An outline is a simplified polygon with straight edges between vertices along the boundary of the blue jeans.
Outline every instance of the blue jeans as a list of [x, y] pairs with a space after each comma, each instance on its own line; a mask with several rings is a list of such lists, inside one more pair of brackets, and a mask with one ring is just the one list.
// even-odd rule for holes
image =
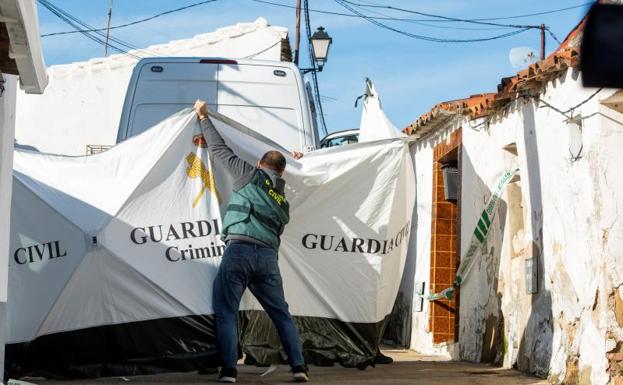
[[213, 296], [218, 344], [225, 367], [235, 368], [238, 358], [238, 315], [241, 298], [247, 286], [267, 313], [276, 327], [282, 344], [292, 366], [304, 365], [301, 342], [298, 333], [288, 309], [288, 305], [285, 300], [281, 275], [280, 274], [276, 252], [269, 248], [241, 241], [231, 241], [226, 248], [214, 284]]

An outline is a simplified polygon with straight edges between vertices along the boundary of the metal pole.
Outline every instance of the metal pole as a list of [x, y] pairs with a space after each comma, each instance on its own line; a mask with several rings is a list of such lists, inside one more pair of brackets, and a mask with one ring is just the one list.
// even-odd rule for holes
[[301, 0], [297, 0], [296, 9], [296, 24], [295, 45], [295, 49], [294, 62], [298, 67], [299, 62], [300, 42], [300, 27], [301, 5]]
[[545, 60], [545, 46], [546, 42], [545, 38], [545, 25], [543, 24], [540, 25], [541, 43], [541, 60]]
[[107, 30], [105, 40], [105, 55], [104, 55], [106, 58], [108, 51], [108, 45], [110, 29], [111, 23], [113, 0], [109, 0], [108, 20], [107, 25]]

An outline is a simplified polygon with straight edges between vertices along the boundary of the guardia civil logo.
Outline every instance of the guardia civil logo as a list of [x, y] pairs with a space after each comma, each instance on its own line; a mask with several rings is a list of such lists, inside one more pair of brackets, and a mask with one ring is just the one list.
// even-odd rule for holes
[[[213, 171], [206, 166], [202, 159], [193, 152], [190, 152], [186, 157], [186, 161], [188, 164], [186, 171], [187, 176], [192, 179], [199, 179], [202, 185], [199, 193], [192, 202], [192, 208], [196, 207], [206, 190], [209, 191], [215, 195], [220, 204], [221, 200], [216, 184]], [[203, 148], [207, 148], [207, 142], [202, 134], [193, 136], [193, 143], [196, 147]]]

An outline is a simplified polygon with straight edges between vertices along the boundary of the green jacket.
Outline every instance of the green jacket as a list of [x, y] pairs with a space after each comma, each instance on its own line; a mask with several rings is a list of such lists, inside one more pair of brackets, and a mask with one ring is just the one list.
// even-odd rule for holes
[[289, 221], [289, 204], [284, 195], [276, 190], [270, 177], [257, 168], [252, 178], [242, 187], [233, 191], [223, 221], [223, 229], [222, 236], [223, 240], [233, 238], [237, 235], [252, 238], [278, 251], [280, 241], [280, 237], [285, 226]]

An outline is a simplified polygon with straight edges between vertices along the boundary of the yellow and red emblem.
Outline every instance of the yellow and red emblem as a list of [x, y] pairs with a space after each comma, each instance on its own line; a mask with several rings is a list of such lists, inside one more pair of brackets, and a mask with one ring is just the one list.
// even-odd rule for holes
[[[185, 157], [188, 164], [186, 172], [187, 176], [192, 179], [200, 178], [202, 186], [200, 192], [194, 200], [192, 205], [193, 209], [199, 202], [206, 190], [208, 190], [216, 195], [218, 201], [220, 204], [221, 199], [218, 191], [213, 173], [205, 164], [201, 158], [195, 153], [191, 152]], [[194, 137], [193, 142], [195, 143]]]
[[194, 145], [201, 148], [207, 148], [207, 142], [203, 134], [196, 134], [198, 135], [194, 135], [192, 140]]

